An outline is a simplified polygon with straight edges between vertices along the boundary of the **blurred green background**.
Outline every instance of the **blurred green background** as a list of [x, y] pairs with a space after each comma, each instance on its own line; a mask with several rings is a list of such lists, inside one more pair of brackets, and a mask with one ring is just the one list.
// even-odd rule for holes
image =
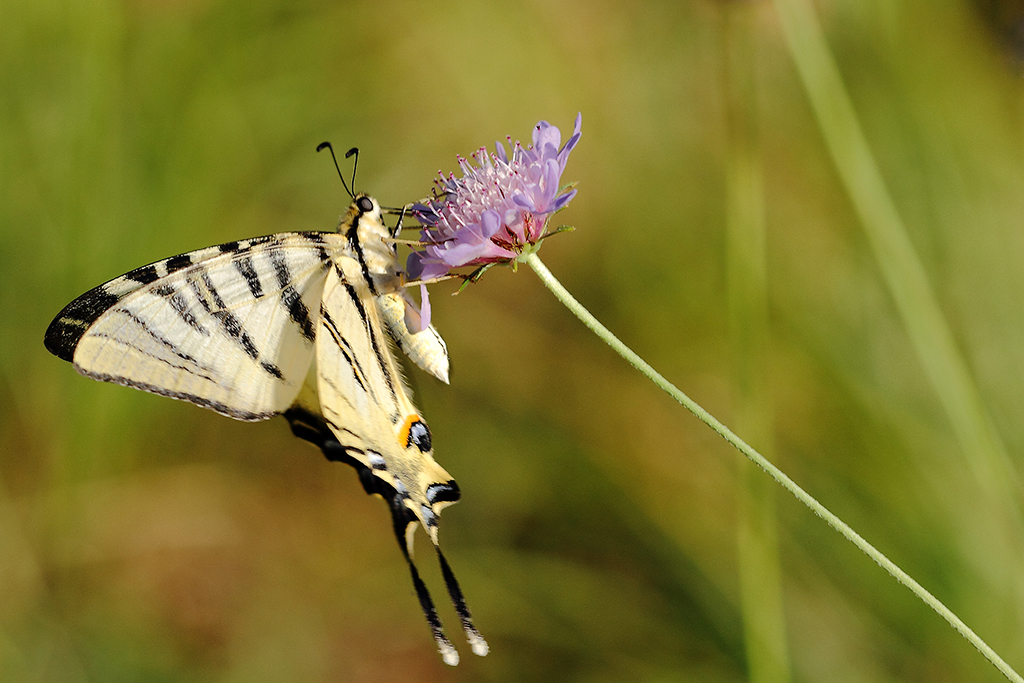
[[[449, 670], [434, 651], [381, 503], [364, 495], [353, 472], [292, 437], [283, 419], [245, 425], [176, 401], [85, 380], [42, 348], [43, 329], [63, 305], [88, 289], [141, 264], [206, 245], [277, 231], [333, 229], [348, 201], [327, 158], [312, 152], [321, 140], [362, 148], [357, 186], [392, 206], [427, 195], [437, 170], [507, 134], [527, 141], [535, 121], [546, 118], [567, 133], [581, 110], [584, 134], [563, 179], [579, 181], [579, 195], [559, 218], [578, 229], [547, 241], [541, 257], [586, 306], [659, 370], [740, 433], [953, 609], [1017, 669], [1024, 667], [1024, 555], [1018, 479], [1024, 440], [1024, 93], [1020, 75], [1021, 3], [896, 0], [771, 2], [577, 2], [475, 3], [153, 0], [139, 2], [3, 0], [0, 23], [0, 681], [994, 681], [1001, 675], [949, 626], [708, 430], [616, 357], [548, 294], [529, 270], [496, 270], [455, 298], [434, 287], [434, 322], [447, 339], [453, 366], [451, 387], [411, 370], [417, 401], [432, 426], [437, 459], [460, 481], [464, 501], [444, 513], [441, 538], [492, 653], [480, 660], [465, 645], [422, 534], [420, 565], [464, 662]], [[881, 257], [871, 217], [889, 196], [931, 288], [899, 303], [893, 285], [915, 264]], [[913, 325], [930, 300], [954, 343], [955, 359], [931, 347], [933, 327]], [[851, 122], [827, 95], [831, 86], [849, 97], [867, 147], [843, 145]], [[829, 52], [795, 34], [794, 17], [820, 21]], [[850, 163], [867, 148], [878, 165]], [[858, 177], [877, 191], [856, 199]]]

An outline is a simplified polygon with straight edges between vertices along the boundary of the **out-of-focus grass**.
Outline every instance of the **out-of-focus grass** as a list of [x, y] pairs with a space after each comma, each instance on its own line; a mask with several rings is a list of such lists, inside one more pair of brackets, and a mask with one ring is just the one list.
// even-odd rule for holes
[[[453, 357], [451, 388], [413, 371], [419, 405], [432, 423], [438, 460], [459, 479], [465, 500], [445, 513], [442, 538], [493, 653], [448, 671], [433, 651], [380, 503], [365, 497], [352, 474], [291, 437], [283, 421], [243, 425], [187, 405], [85, 380], [41, 347], [44, 327], [70, 298], [139, 264], [209, 244], [269, 232], [333, 227], [346, 202], [332, 167], [312, 150], [323, 139], [362, 148], [358, 185], [391, 205], [426, 195], [434, 172], [506, 132], [524, 139], [540, 117], [568, 129], [577, 110], [584, 114], [584, 138], [566, 170], [581, 192], [562, 218], [579, 228], [546, 244], [544, 260], [599, 317], [667, 376], [728, 423], [734, 407], [726, 289], [726, 178], [728, 154], [722, 6], [715, 3], [537, 3], [521, 8], [448, 2], [443, 12], [415, 3], [222, 2], [68, 3], [12, 1], [0, 21], [0, 582], [0, 679], [25, 681], [348, 680], [745, 680], [746, 674], [735, 537], [736, 454], [610, 354], [547, 295], [531, 275], [494, 272], [453, 300], [435, 292], [435, 318]], [[770, 338], [767, 360], [778, 464], [957, 612], [1019, 670], [1024, 660], [1020, 604], [1005, 588], [1021, 570], [997, 529], [905, 330], [823, 140], [769, 4], [751, 17], [765, 201]], [[819, 14], [865, 135], [987, 409], [1018, 470], [1024, 445], [1024, 230], [1021, 87], [1010, 61], [970, 4], [819, 2]], [[795, 680], [995, 680], [997, 674], [941, 620], [786, 496], [778, 498], [778, 532], [786, 629]], [[424, 574], [441, 600], [441, 579], [423, 552]]]
[[[734, 355], [732, 429], [746, 435], [770, 459], [774, 459], [773, 409], [768, 362], [771, 340], [768, 303], [767, 248], [763, 161], [759, 142], [758, 115], [759, 92], [754, 48], [758, 31], [756, 6], [736, 2], [726, 7], [723, 30], [723, 76], [727, 129], [725, 224], [726, 245], [725, 258], [727, 305], [732, 351]], [[788, 683], [791, 679], [778, 547], [777, 484], [752, 462], [739, 459], [737, 487], [737, 568], [747, 667], [750, 683]]]

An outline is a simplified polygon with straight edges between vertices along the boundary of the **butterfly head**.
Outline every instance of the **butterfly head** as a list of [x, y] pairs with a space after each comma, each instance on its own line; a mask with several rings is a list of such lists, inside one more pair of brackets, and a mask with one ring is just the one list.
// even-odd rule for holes
[[358, 193], [354, 198], [340, 227], [340, 232], [348, 238], [349, 243], [361, 257], [372, 275], [393, 275], [397, 265], [394, 242], [386, 241], [393, 237], [393, 230], [383, 223], [382, 210], [377, 200], [364, 193]]
[[382, 210], [376, 199], [364, 193], [358, 193], [353, 199], [341, 224], [341, 231], [351, 236], [354, 232], [363, 244], [373, 238], [390, 237], [390, 230], [383, 224], [382, 215]]

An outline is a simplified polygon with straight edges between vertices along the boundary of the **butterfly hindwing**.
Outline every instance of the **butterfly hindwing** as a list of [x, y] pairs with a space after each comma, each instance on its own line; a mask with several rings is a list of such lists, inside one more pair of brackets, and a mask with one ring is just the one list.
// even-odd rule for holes
[[[321, 306], [317, 350], [317, 385], [322, 415], [342, 444], [351, 446], [356, 458], [396, 489], [408, 507], [422, 523], [435, 542], [437, 513], [457, 495], [457, 487], [451, 476], [433, 460], [430, 430], [416, 410], [393, 356], [376, 307], [366, 303], [373, 300], [363, 290], [365, 286], [350, 273], [355, 263], [339, 260], [327, 275]], [[372, 404], [376, 410], [366, 410]]]
[[[386, 499], [391, 511], [395, 532], [410, 570], [416, 593], [445, 663], [456, 665], [460, 658], [443, 631], [432, 600], [412, 560], [412, 539], [417, 523], [424, 525], [437, 553], [445, 583], [474, 654], [487, 655], [488, 645], [475, 627], [459, 585], [438, 545], [438, 513], [461, 497], [457, 484], [433, 458], [432, 438], [428, 426], [416, 410], [390, 350], [378, 307], [365, 304], [373, 300], [363, 289], [369, 287], [350, 271], [357, 265], [349, 260], [338, 260], [327, 275], [321, 308], [316, 357], [316, 380], [319, 409], [334, 438], [312, 437], [329, 457], [355, 459], [365, 489]], [[309, 416], [303, 415], [290, 418], [294, 431]], [[381, 406], [383, 410], [363, 411], [369, 402]]]

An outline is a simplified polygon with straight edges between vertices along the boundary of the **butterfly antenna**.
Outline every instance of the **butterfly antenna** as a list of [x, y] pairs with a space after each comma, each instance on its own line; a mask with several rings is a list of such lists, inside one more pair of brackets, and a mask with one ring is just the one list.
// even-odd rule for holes
[[359, 156], [359, 152], [358, 148], [354, 147], [346, 151], [345, 158], [347, 159], [354, 156], [353, 167], [351, 179], [351, 187], [354, 188], [355, 186], [355, 180]]
[[[350, 198], [354, 198], [354, 194], [345, 180], [342, 174], [332, 144], [328, 141], [320, 143], [315, 150], [319, 152], [326, 148], [329, 150], [340, 179], [346, 191], [350, 196]], [[356, 164], [358, 159], [358, 148], [351, 148], [346, 154], [346, 159], [354, 154], [356, 155]], [[355, 169], [355, 163], [354, 165], [352, 179], [352, 187], [354, 187]]]
[[439, 546], [435, 545], [436, 550], [444, 580], [453, 604], [458, 615], [469, 643], [474, 653], [479, 656], [484, 656], [488, 654], [489, 646], [472, 622], [472, 617], [458, 582]]

